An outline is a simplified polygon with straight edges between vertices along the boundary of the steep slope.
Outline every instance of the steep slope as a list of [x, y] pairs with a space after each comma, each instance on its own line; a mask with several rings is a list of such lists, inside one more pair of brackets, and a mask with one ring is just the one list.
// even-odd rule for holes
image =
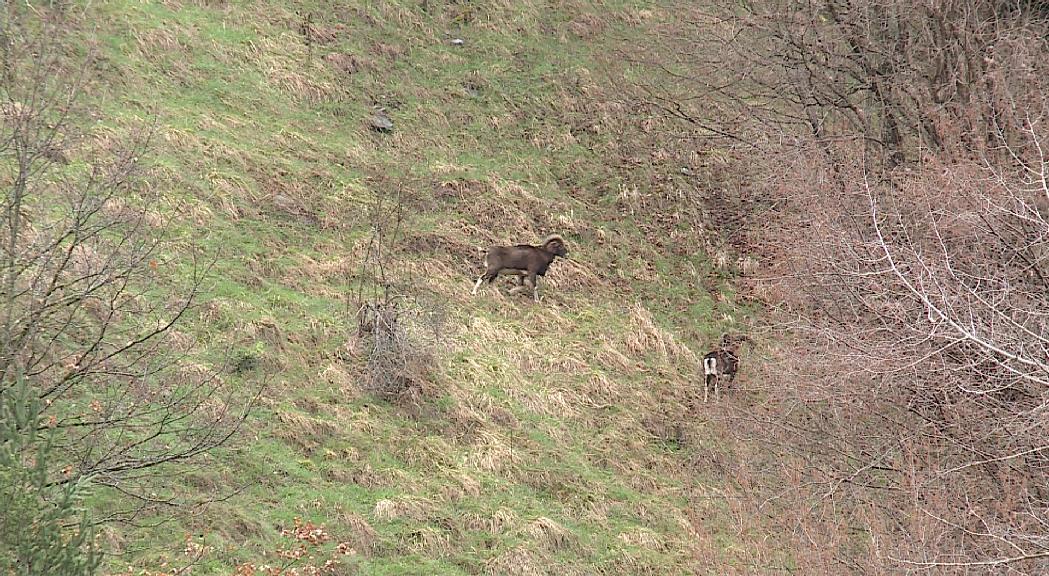
[[[185, 256], [198, 248], [215, 259], [198, 316], [180, 329], [197, 342], [198, 362], [245, 386], [267, 385], [247, 427], [230, 445], [174, 477], [176, 495], [218, 499], [202, 509], [156, 510], [160, 526], [105, 527], [113, 571], [157, 570], [195, 559], [194, 573], [230, 573], [238, 563], [272, 564], [296, 518], [311, 522], [355, 551], [337, 561], [364, 574], [648, 574], [749, 572], [746, 563], [780, 554], [775, 547], [745, 551], [717, 432], [703, 414], [720, 408], [698, 404], [696, 355], [739, 320], [729, 287], [707, 256], [711, 241], [698, 226], [696, 192], [704, 183], [681, 174], [677, 160], [660, 155], [651, 119], [618, 90], [638, 71], [624, 56], [643, 55], [646, 36], [673, 19], [658, 3], [610, 2], [394, 2], [90, 2], [74, 10], [77, 34], [100, 55], [89, 98], [103, 119], [99, 138], [118, 138], [157, 117], [149, 159], [149, 185], [166, 190], [175, 233], [185, 240], [171, 254]], [[372, 341], [357, 335], [358, 294], [375, 294], [379, 260], [393, 291], [409, 296], [422, 359], [433, 356], [405, 398], [385, 399], [363, 391]], [[468, 294], [486, 245], [532, 241], [555, 231], [566, 236], [572, 258], [553, 265], [538, 305], [492, 286], [478, 298]], [[394, 122], [390, 133], [371, 128], [376, 106]], [[381, 260], [373, 252], [376, 224], [386, 225]], [[95, 507], [118, 506], [114, 495], [99, 494]]]

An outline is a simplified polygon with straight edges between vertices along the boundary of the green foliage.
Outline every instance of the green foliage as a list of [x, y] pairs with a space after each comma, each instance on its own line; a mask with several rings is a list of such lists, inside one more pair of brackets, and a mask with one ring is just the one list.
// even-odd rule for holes
[[73, 483], [53, 485], [48, 482], [49, 461], [54, 455], [55, 432], [41, 414], [43, 403], [33, 395], [24, 383], [19, 383], [0, 393], [0, 511], [0, 574], [7, 576], [34, 576], [45, 574], [76, 576], [93, 574], [100, 561], [90, 538], [92, 534], [85, 514], [78, 507], [83, 486]]

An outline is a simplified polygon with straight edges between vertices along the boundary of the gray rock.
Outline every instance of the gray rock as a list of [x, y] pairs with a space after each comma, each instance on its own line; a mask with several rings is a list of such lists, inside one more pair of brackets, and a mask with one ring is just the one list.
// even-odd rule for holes
[[383, 133], [388, 133], [392, 132], [394, 125], [392, 120], [384, 110], [380, 109], [375, 112], [370, 119], [370, 125], [373, 130]]

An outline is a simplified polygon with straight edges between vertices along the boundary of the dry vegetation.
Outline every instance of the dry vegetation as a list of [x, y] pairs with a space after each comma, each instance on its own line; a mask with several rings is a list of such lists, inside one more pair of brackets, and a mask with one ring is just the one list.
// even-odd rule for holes
[[648, 63], [660, 80], [637, 83], [637, 97], [695, 132], [694, 141], [718, 148], [746, 182], [727, 198], [711, 194], [731, 227], [730, 246], [760, 261], [757, 275], [742, 282], [743, 293], [773, 310], [768, 329], [770, 347], [757, 401], [726, 421], [742, 460], [738, 478], [747, 486], [746, 511], [776, 515], [807, 573], [1039, 574], [1047, 570], [1047, 478], [1045, 474], [1046, 324], [1045, 246], [1047, 230], [1046, 82], [1047, 16], [1041, 4], [968, 1], [919, 4], [878, 0], [856, 3], [830, 1], [813, 3], [723, 4], [691, 9], [690, 25], [665, 27], [666, 46], [695, 46], [681, 55], [666, 51]]

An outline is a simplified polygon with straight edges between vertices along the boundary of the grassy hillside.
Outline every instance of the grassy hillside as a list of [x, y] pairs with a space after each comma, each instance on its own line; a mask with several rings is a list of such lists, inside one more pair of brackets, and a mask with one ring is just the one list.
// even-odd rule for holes
[[[203, 508], [163, 509], [137, 527], [107, 526], [103, 533], [114, 573], [162, 570], [198, 556], [193, 574], [229, 574], [238, 563], [273, 564], [296, 517], [314, 524], [356, 553], [338, 557], [344, 574], [753, 574], [755, 557], [789, 566], [773, 545], [750, 551], [728, 496], [736, 489], [723, 467], [717, 428], [707, 424], [706, 411], [723, 409], [696, 403], [696, 355], [740, 319], [729, 286], [709, 259], [714, 241], [697, 226], [704, 181], [681, 174], [686, 164], [698, 172], [711, 162], [700, 150], [683, 159], [662, 151], [651, 118], [622, 95], [650, 36], [673, 21], [673, 12], [656, 2], [516, 1], [260, 2], [255, 1], [94, 1], [72, 9], [77, 37], [100, 56], [87, 98], [103, 120], [94, 131], [101, 144], [157, 119], [149, 157], [149, 184], [170, 200], [156, 212], [174, 218], [173, 275], [197, 248], [216, 259], [197, 316], [179, 329], [196, 343], [197, 361], [246, 386], [268, 384], [245, 431], [228, 446], [172, 478], [174, 492], [221, 499]], [[400, 234], [387, 240], [386, 265], [396, 291], [412, 297], [415, 308], [439, 320], [432, 364], [412, 397], [389, 401], [363, 392], [369, 340], [357, 337], [355, 293], [374, 286], [368, 254], [374, 205], [405, 210]], [[494, 243], [531, 242], [556, 231], [566, 237], [572, 257], [550, 269], [539, 306], [494, 286], [477, 298], [469, 295], [485, 247]], [[377, 105], [395, 122], [391, 133], [373, 131], [368, 123]], [[95, 507], [118, 506], [112, 494], [99, 493]]]

